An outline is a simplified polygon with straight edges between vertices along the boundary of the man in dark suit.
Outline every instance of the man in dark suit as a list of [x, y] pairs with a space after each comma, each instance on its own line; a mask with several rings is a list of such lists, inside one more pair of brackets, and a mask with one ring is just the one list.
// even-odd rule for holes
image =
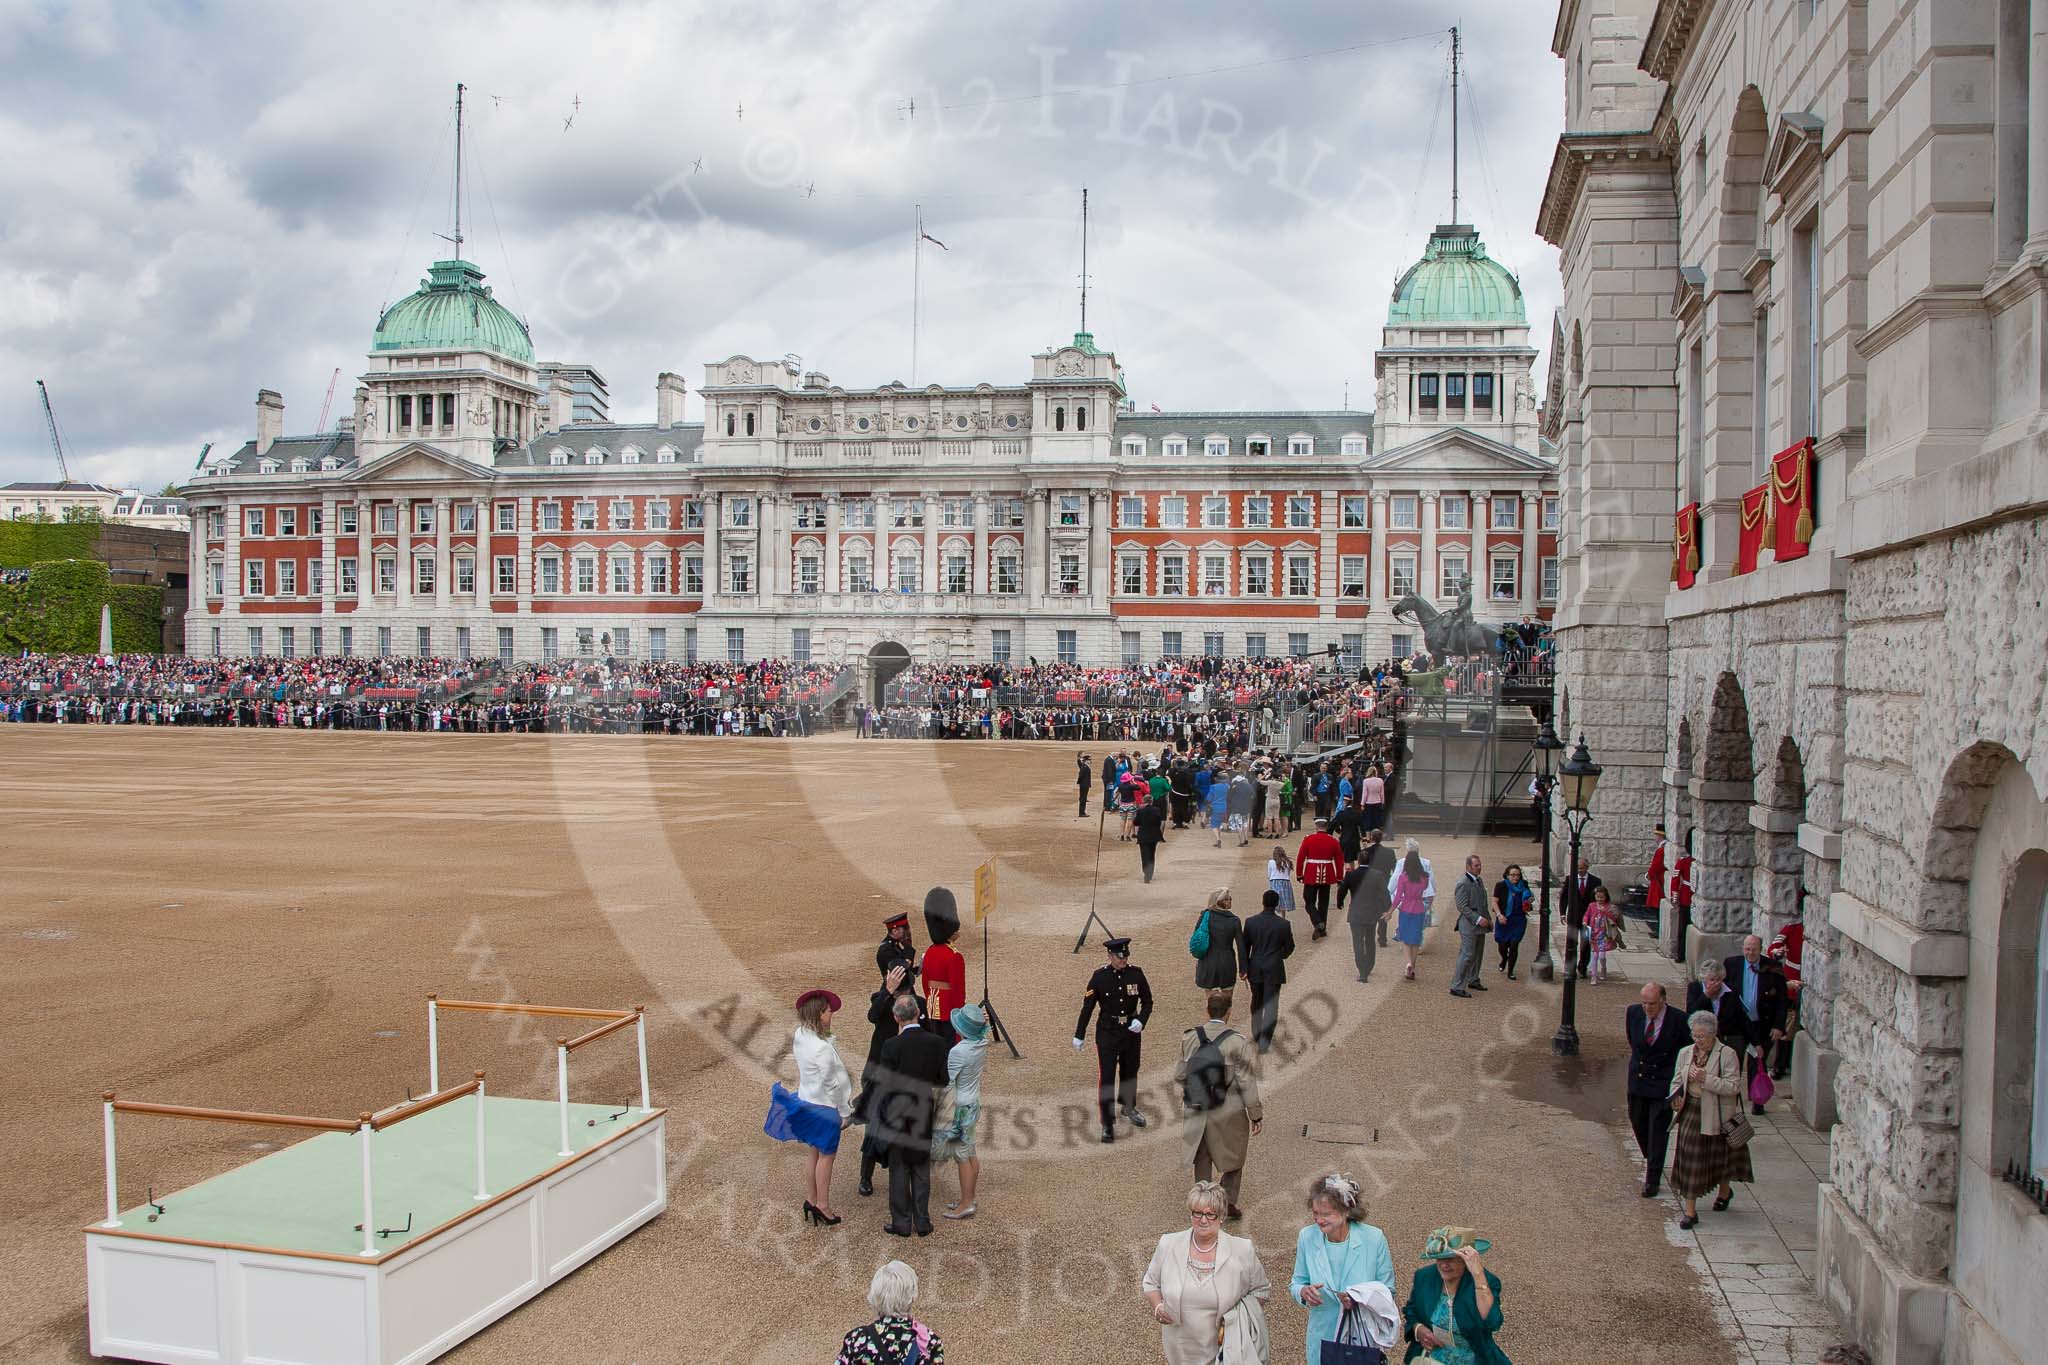
[[1089, 757], [1085, 752], [1077, 757], [1078, 818], [1083, 817], [1087, 814], [1088, 797], [1093, 780], [1093, 771], [1090, 766]]
[[1133, 815], [1134, 838], [1138, 846], [1143, 881], [1149, 883], [1153, 880], [1157, 848], [1164, 840], [1164, 813], [1156, 803], [1146, 800], [1139, 805]]
[[[1762, 938], [1754, 934], [1744, 937], [1741, 955], [1729, 958], [1723, 963], [1730, 990], [1742, 1001], [1748, 1021], [1747, 1047], [1743, 1048], [1746, 1081], [1763, 1065], [1783, 1037], [1788, 1007], [1788, 988], [1785, 976], [1773, 960], [1764, 955]], [[1763, 1104], [1754, 1104], [1753, 1109], [1758, 1115], [1766, 1112]]]
[[1393, 851], [1382, 843], [1382, 830], [1367, 830], [1359, 861], [1344, 874], [1337, 893], [1337, 905], [1342, 910], [1348, 899], [1347, 923], [1351, 931], [1359, 983], [1367, 983], [1376, 964], [1377, 948], [1385, 943], [1386, 921], [1392, 909], [1388, 888], [1396, 862]]
[[1291, 926], [1278, 909], [1279, 893], [1269, 889], [1263, 895], [1261, 912], [1245, 922], [1244, 935], [1248, 965], [1246, 973], [1251, 992], [1254, 1041], [1260, 1054], [1269, 1053], [1277, 1023], [1279, 994], [1286, 980], [1285, 960], [1295, 950]]
[[1685, 1012], [1689, 1016], [1702, 1010], [1713, 1013], [1717, 1020], [1717, 1039], [1741, 1055], [1747, 1050], [1749, 1035], [1749, 1019], [1740, 997], [1727, 983], [1725, 964], [1710, 960], [1701, 965], [1700, 979], [1688, 985]]
[[896, 998], [891, 1011], [900, 1031], [884, 1044], [878, 1059], [879, 1074], [869, 1124], [870, 1132], [888, 1150], [890, 1218], [883, 1229], [892, 1236], [929, 1235], [932, 1225], [928, 1210], [931, 1147], [936, 1090], [947, 1082], [947, 1041], [921, 1026], [919, 1002], [907, 995]]
[[[1560, 894], [1560, 908], [1568, 925], [1575, 922], [1582, 926], [1585, 912], [1593, 902], [1595, 892], [1604, 885], [1602, 879], [1590, 873], [1588, 861], [1582, 857], [1577, 862], [1573, 875], [1567, 878]], [[1590, 961], [1590, 941], [1581, 931], [1577, 947], [1577, 975], [1582, 979], [1587, 975]]]
[[1651, 981], [1642, 987], [1639, 1002], [1626, 1010], [1625, 1029], [1630, 1051], [1626, 1093], [1630, 1123], [1647, 1167], [1641, 1194], [1646, 1198], [1658, 1195], [1665, 1162], [1672, 1114], [1667, 1101], [1676, 1061], [1692, 1041], [1684, 1013], [1668, 1006], [1664, 985]]

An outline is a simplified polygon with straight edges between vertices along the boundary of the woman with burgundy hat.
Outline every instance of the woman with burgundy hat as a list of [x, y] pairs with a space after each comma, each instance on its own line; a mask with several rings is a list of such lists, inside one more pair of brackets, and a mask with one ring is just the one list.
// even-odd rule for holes
[[801, 994], [796, 1002], [797, 1023], [791, 1048], [797, 1063], [799, 1086], [793, 1095], [779, 1081], [773, 1082], [764, 1132], [780, 1141], [799, 1141], [808, 1146], [806, 1198], [802, 1206], [804, 1221], [829, 1226], [843, 1221], [831, 1210], [829, 1194], [833, 1166], [842, 1130], [852, 1115], [852, 1080], [832, 1041], [831, 1020], [842, 1004], [838, 996], [827, 989], [812, 989]]

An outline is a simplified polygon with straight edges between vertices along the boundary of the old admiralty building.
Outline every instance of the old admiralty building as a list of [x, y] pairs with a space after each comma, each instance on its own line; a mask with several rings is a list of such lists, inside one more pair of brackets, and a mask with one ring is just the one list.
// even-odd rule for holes
[[1097, 664], [1191, 654], [1304, 654], [1333, 646], [1358, 659], [1421, 647], [1408, 596], [1445, 608], [1469, 585], [1482, 624], [1548, 615], [1558, 591], [1556, 466], [1541, 435], [1523, 291], [1469, 225], [1443, 225], [1395, 286], [1376, 363], [1376, 411], [1136, 412], [1117, 357], [1085, 332], [1032, 356], [1023, 382], [847, 388], [790, 360], [734, 356], [703, 367], [701, 421], [684, 422], [685, 379], [661, 373], [651, 424], [610, 422], [603, 377], [590, 366], [536, 362], [528, 328], [492, 296], [477, 265], [448, 259], [378, 320], [350, 413], [331, 432], [287, 436], [281, 396], [258, 393], [254, 439], [203, 466], [189, 483], [193, 597], [185, 644], [192, 655], [411, 654], [520, 660], [551, 657], [1058, 660]]

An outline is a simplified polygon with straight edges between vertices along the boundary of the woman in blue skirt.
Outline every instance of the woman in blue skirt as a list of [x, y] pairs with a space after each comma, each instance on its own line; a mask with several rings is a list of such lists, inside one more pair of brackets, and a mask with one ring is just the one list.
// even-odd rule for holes
[[829, 990], [813, 989], [798, 996], [792, 1051], [797, 1062], [799, 1085], [794, 1095], [777, 1082], [773, 1082], [764, 1132], [780, 1141], [797, 1141], [809, 1146], [806, 1197], [802, 1214], [807, 1222], [833, 1226], [843, 1221], [831, 1208], [829, 1196], [832, 1171], [842, 1129], [851, 1116], [853, 1089], [850, 1076], [832, 1041], [831, 1021], [842, 1001]]

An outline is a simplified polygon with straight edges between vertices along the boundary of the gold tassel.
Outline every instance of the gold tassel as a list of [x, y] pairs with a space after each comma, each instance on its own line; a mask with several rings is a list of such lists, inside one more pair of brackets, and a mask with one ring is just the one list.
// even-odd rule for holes
[[1699, 572], [1701, 560], [1696, 540], [1689, 543], [1687, 547], [1686, 567], [1688, 572], [1695, 573]]
[[1760, 548], [1775, 545], [1776, 506], [1777, 500], [1775, 490], [1767, 488], [1763, 508], [1763, 527]]
[[1810, 511], [1803, 503], [1795, 525], [1794, 537], [1797, 543], [1803, 546], [1810, 542], [1814, 529]]

